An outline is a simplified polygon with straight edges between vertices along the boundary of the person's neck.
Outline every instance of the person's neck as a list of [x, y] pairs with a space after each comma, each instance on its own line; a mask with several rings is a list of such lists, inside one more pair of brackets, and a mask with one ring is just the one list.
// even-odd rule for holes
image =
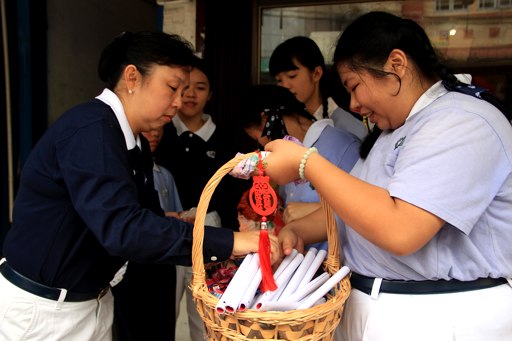
[[318, 91], [315, 91], [315, 94], [309, 98], [310, 99], [305, 102], [306, 109], [309, 113], [313, 115], [318, 109], [322, 104], [322, 99]]
[[285, 121], [285, 125], [288, 131], [288, 134], [296, 138], [300, 141], [303, 142], [306, 134], [310, 127], [313, 123], [312, 121], [302, 116], [296, 117], [282, 117]]
[[182, 115], [179, 116], [181, 120], [185, 125], [188, 129], [188, 130], [192, 132], [196, 132], [198, 130], [204, 125], [206, 121], [203, 118], [203, 113], [191, 117]]

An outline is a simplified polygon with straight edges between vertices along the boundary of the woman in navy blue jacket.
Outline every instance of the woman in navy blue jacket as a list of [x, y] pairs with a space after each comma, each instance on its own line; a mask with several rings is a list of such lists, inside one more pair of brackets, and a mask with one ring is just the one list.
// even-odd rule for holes
[[[191, 265], [192, 225], [174, 218], [165, 217], [159, 206], [158, 197], [153, 185], [152, 160], [147, 141], [139, 134], [169, 123], [181, 104], [181, 96], [188, 81], [189, 67], [193, 54], [190, 44], [179, 37], [159, 32], [126, 33], [116, 38], [105, 48], [100, 58], [99, 76], [108, 86], [97, 98], [73, 108], [61, 116], [47, 131], [34, 148], [24, 167], [14, 209], [14, 222], [6, 238], [0, 268], [0, 340], [110, 340], [113, 315], [112, 295], [108, 289], [110, 280], [126, 260], [142, 263]], [[206, 227], [203, 253], [205, 261], [226, 259], [232, 256], [258, 251], [258, 232], [244, 233], [223, 229]], [[277, 241], [272, 238], [273, 261], [278, 258]], [[153, 283], [148, 281], [146, 290], [151, 292]]]

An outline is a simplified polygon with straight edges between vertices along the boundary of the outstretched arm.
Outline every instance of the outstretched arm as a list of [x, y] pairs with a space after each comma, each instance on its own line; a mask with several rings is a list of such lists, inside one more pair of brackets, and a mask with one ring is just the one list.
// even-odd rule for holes
[[311, 213], [284, 226], [280, 231], [278, 236], [284, 255], [289, 255], [292, 251], [293, 248], [300, 252], [304, 252], [304, 245], [307, 245], [326, 240], [327, 236], [326, 222], [323, 210], [317, 209]]
[[[397, 255], [406, 255], [416, 251], [427, 243], [439, 230], [445, 222], [436, 216], [422, 209], [397, 198], [391, 197], [386, 189], [372, 185], [352, 176], [331, 163], [317, 153], [312, 153], [305, 164], [305, 176], [314, 186], [317, 191], [331, 206], [339, 217], [347, 224], [368, 240], [386, 250]], [[276, 140], [266, 144], [265, 149], [271, 152], [266, 158], [266, 174], [279, 184], [283, 184], [299, 178], [298, 172], [300, 163], [307, 149], [292, 142], [281, 140]]]
[[[234, 240], [232, 253], [232, 257], [243, 256], [249, 253], [258, 252], [260, 231], [247, 231], [245, 232], [234, 232]], [[281, 259], [281, 248], [279, 247], [278, 238], [275, 236], [269, 234], [271, 247], [271, 254], [270, 259], [272, 264], [276, 263], [277, 261]]]

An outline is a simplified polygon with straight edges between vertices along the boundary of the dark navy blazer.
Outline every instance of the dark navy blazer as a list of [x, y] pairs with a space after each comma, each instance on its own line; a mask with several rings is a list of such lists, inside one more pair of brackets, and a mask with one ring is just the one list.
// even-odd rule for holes
[[[127, 260], [143, 263], [165, 263], [185, 265], [191, 265], [192, 225], [173, 218], [160, 216], [141, 206], [138, 196], [124, 136], [115, 114], [108, 105], [96, 99], [71, 109], [62, 115], [47, 131], [36, 145], [24, 166], [14, 208], [14, 223], [5, 239], [3, 254], [14, 269], [33, 280], [48, 286], [63, 288], [76, 292], [93, 292], [107, 285], [121, 265]], [[233, 244], [233, 234], [231, 230], [206, 227], [203, 254], [206, 262], [213, 256], [220, 260], [226, 259], [230, 256]], [[148, 148], [146, 140], [143, 148]]]

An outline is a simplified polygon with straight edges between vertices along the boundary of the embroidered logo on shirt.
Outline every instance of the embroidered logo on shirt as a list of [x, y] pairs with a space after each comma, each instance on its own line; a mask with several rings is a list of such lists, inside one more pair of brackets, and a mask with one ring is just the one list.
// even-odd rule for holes
[[401, 137], [395, 144], [395, 148], [393, 149], [396, 149], [401, 146], [402, 146], [406, 138], [406, 136]]
[[209, 157], [213, 159], [214, 159], [216, 155], [216, 152], [214, 151], [207, 151], [206, 153], [208, 157]]

